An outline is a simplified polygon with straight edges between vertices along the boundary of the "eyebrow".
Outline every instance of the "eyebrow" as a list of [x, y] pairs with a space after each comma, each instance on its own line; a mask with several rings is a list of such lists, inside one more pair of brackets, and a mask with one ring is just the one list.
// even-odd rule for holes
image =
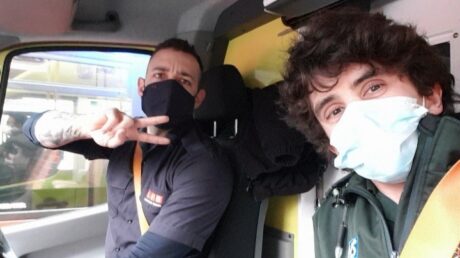
[[334, 95], [330, 95], [323, 99], [318, 103], [314, 106], [313, 111], [316, 117], [318, 114], [325, 106], [336, 98], [337, 98], [336, 94], [332, 94]]
[[[158, 71], [165, 72], [170, 70], [166, 67], [162, 66], [157, 66], [150, 69], [153, 71]], [[192, 80], [195, 81], [195, 79], [192, 75], [187, 72], [183, 71], [180, 71], [179, 74], [184, 77], [187, 77]]]
[[375, 76], [377, 73], [377, 69], [375, 67], [371, 66], [369, 66], [367, 70], [353, 82], [352, 86], [355, 87], [357, 86], [364, 81], [370, 78]]
[[[364, 81], [375, 76], [377, 74], [377, 70], [374, 66], [370, 66], [356, 79], [355, 79], [351, 86], [353, 88], [357, 87], [360, 84]], [[313, 111], [315, 115], [316, 117], [320, 111], [329, 103], [338, 97], [337, 96], [336, 94], [334, 94], [326, 97], [314, 106]]]

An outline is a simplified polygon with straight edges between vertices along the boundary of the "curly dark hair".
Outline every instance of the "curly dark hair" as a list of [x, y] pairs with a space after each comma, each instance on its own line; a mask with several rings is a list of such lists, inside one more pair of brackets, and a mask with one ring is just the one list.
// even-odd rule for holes
[[[163, 49], [171, 49], [189, 54], [193, 56], [196, 60], [199, 65], [201, 71], [203, 71], [203, 65], [201, 59], [197, 53], [193, 45], [189, 44], [188, 41], [182, 39], [176, 38], [170, 38], [158, 44], [155, 48], [155, 52], [159, 51]], [[152, 56], [153, 57], [155, 53], [153, 53]]]
[[287, 114], [285, 118], [287, 123], [303, 133], [310, 142], [316, 147], [318, 152], [330, 158], [330, 154], [328, 150], [329, 140], [313, 112], [309, 96], [314, 91], [326, 92], [336, 85], [329, 86], [319, 85], [316, 80], [318, 75], [336, 78], [348, 64], [357, 63], [379, 66], [385, 70], [407, 76], [422, 96], [430, 96], [435, 83], [439, 83], [442, 89], [443, 114], [450, 114], [454, 112], [454, 79], [438, 54], [427, 42], [423, 37], [417, 34], [414, 26], [398, 24], [379, 13], [372, 14], [358, 10], [347, 9], [321, 12], [311, 17], [300, 33], [299, 38], [289, 50], [289, 57], [284, 75], [285, 82], [280, 88], [281, 104]]

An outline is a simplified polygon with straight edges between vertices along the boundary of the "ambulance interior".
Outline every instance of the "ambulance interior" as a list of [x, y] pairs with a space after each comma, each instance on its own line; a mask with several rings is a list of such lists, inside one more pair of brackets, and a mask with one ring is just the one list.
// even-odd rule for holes
[[[87, 113], [114, 106], [132, 115], [143, 115], [135, 87], [137, 78], [145, 73], [145, 68], [155, 44], [172, 37], [186, 39], [195, 46], [204, 64], [203, 84], [209, 91], [207, 102], [194, 116], [208, 134], [233, 153], [238, 175], [232, 201], [226, 214], [219, 225], [209, 257], [286, 258], [314, 257], [312, 217], [317, 204], [331, 184], [347, 174], [315, 159], [289, 175], [296, 183], [287, 188], [281, 183], [270, 188], [258, 188], [256, 176], [245, 158], [252, 154], [260, 158], [261, 149], [251, 149], [245, 154], [237, 148], [251, 143], [242, 136], [248, 126], [247, 114], [275, 112], [275, 105], [261, 106], [257, 102], [263, 94], [273, 94], [268, 90], [281, 81], [288, 49], [297, 35], [297, 31], [310, 15], [323, 9], [353, 6], [373, 12], [381, 12], [398, 21], [413, 24], [442, 55], [456, 79], [460, 78], [460, 2], [454, 0], [215, 0], [161, 1], [134, 0], [0, 0], [0, 62], [1, 88], [0, 148], [3, 153], [8, 146], [21, 155], [15, 161], [5, 160], [0, 163], [0, 257], [52, 258], [57, 257], [104, 257], [104, 244], [107, 221], [106, 189], [105, 176], [107, 161], [99, 160], [90, 162], [77, 155], [54, 150], [37, 150], [20, 139], [13, 143], [12, 127], [32, 114], [51, 109], [77, 113]], [[250, 121], [265, 144], [274, 135], [264, 134], [270, 126], [269, 120]], [[320, 177], [311, 176], [309, 169], [322, 172]], [[288, 177], [282, 171], [278, 174], [280, 182]], [[12, 175], [20, 166], [23, 176]], [[258, 159], [259, 164], [268, 165]]]

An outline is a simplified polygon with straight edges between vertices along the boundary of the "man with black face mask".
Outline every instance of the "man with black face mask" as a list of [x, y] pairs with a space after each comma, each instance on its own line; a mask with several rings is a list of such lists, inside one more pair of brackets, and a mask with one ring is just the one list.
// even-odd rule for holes
[[[199, 106], [205, 97], [205, 92], [198, 87], [202, 68], [200, 60], [193, 47], [185, 41], [177, 39], [170, 39], [158, 45], [148, 64], [145, 78], [138, 78], [138, 93], [142, 100], [142, 109], [147, 117], [134, 119], [117, 109], [112, 109], [101, 115], [81, 116], [53, 111], [48, 111], [28, 120], [23, 130], [30, 140], [46, 148], [56, 148], [81, 154], [90, 159], [109, 159], [107, 175], [109, 222], [106, 240], [106, 257], [200, 257], [200, 253], [205, 243], [215, 228], [229, 201], [232, 187], [232, 175], [228, 165], [214, 144], [196, 128], [193, 122], [193, 109]], [[133, 179], [133, 172], [137, 159], [143, 175]], [[135, 192], [136, 178], [140, 178], [140, 190]], [[135, 151], [140, 150], [142, 159], [133, 158]]]

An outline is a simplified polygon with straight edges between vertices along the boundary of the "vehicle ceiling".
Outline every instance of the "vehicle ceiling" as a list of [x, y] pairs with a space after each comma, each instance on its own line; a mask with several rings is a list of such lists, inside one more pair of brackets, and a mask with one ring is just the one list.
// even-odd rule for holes
[[[212, 32], [220, 14], [224, 9], [233, 4], [237, 0], [0, 0], [0, 48], [17, 40], [21, 42], [59, 40], [95, 41], [154, 44], [171, 37], [203, 32]], [[109, 22], [105, 22], [107, 11], [113, 11], [118, 14], [120, 27], [114, 26]]]

